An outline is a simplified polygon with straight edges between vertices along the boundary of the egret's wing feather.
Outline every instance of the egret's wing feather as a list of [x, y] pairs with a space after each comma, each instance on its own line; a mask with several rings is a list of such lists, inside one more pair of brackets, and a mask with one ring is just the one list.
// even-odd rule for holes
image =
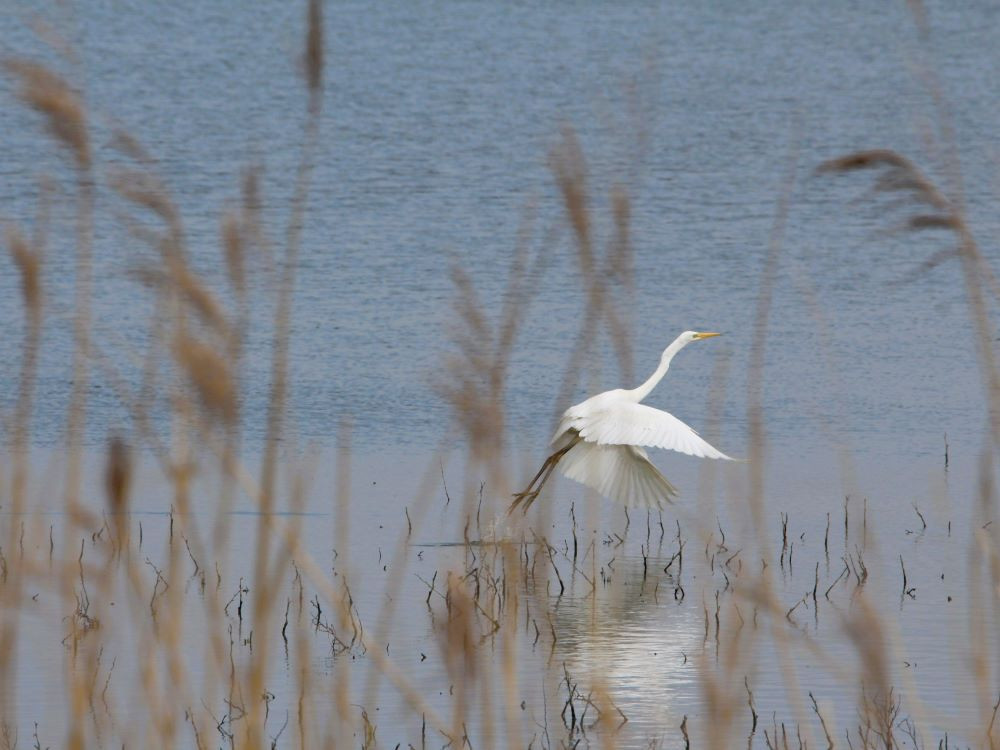
[[712, 446], [681, 420], [666, 412], [638, 403], [622, 402], [600, 412], [577, 419], [575, 426], [584, 440], [602, 445], [626, 445], [654, 447], [673, 450], [697, 457], [734, 460]]
[[567, 445], [577, 436], [577, 432], [573, 427], [574, 418], [564, 415], [561, 419], [558, 427], [550, 442], [551, 445], [557, 450]]
[[564, 475], [593, 489], [608, 498], [630, 507], [647, 508], [663, 508], [678, 491], [650, 461], [642, 449], [626, 445], [602, 445], [592, 442], [580, 441], [571, 448], [558, 464]]

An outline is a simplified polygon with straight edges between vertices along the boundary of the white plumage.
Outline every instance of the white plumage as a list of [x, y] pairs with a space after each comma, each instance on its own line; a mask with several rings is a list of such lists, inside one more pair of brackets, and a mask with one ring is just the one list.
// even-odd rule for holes
[[595, 490], [604, 496], [615, 500], [628, 507], [649, 508], [661, 507], [661, 503], [677, 494], [677, 490], [649, 460], [644, 449], [625, 445], [602, 445], [586, 442], [578, 442], [564, 457], [560, 467], [564, 475]]
[[688, 343], [720, 334], [685, 331], [664, 350], [659, 367], [643, 384], [633, 390], [617, 389], [599, 394], [569, 408], [564, 413], [552, 442], [555, 452], [549, 456], [526, 490], [516, 495], [511, 510], [523, 501], [525, 510], [535, 499], [554, 468], [558, 465], [564, 475], [595, 490], [604, 496], [630, 507], [662, 508], [678, 491], [650, 461], [643, 447], [663, 448], [702, 458], [733, 460], [712, 446], [681, 420], [668, 413], [640, 403], [665, 375], [674, 356]]

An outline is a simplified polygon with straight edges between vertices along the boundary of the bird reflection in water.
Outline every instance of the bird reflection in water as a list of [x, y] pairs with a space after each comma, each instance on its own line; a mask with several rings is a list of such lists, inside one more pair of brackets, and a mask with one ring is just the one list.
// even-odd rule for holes
[[679, 727], [683, 714], [691, 712], [697, 697], [696, 679], [697, 659], [693, 658], [705, 640], [700, 607], [684, 606], [685, 592], [677, 576], [677, 558], [666, 555], [653, 557], [627, 556], [610, 560], [597, 569], [593, 588], [582, 572], [574, 571], [564, 594], [555, 598], [540, 590], [532, 593], [532, 611], [549, 612], [551, 633], [554, 638], [548, 662], [563, 663], [563, 670], [545, 670], [547, 700], [568, 704], [563, 714], [564, 722], [578, 721], [580, 731], [587, 731], [601, 715], [606, 726], [647, 738], [662, 734], [665, 727]]

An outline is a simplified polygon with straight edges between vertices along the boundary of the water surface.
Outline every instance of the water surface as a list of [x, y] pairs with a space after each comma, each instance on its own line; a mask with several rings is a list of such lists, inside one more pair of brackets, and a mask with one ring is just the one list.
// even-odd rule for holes
[[[547, 161], [563, 127], [572, 127], [582, 143], [597, 244], [602, 251], [613, 232], [608, 195], [617, 183], [629, 190], [636, 287], [619, 295], [628, 321], [636, 382], [654, 368], [663, 347], [682, 329], [722, 330], [726, 336], [686, 349], [649, 402], [675, 412], [733, 455], [747, 454], [747, 355], [779, 198], [787, 190], [788, 210], [773, 293], [762, 398], [768, 442], [765, 515], [772, 552], [780, 542], [779, 513], [788, 513], [798, 562], [774, 574], [781, 600], [791, 608], [816, 581], [829, 587], [858, 549], [869, 555], [873, 597], [888, 603], [901, 650], [892, 656], [892, 675], [938, 709], [928, 725], [943, 731], [979, 718], [962, 668], [970, 530], [990, 520], [976, 515], [976, 457], [984, 444], [985, 410], [962, 281], [955, 261], [913, 274], [948, 238], [886, 233], [907, 214], [877, 207], [869, 176], [819, 177], [813, 171], [824, 160], [858, 148], [898, 148], [941, 180], [938, 112], [919, 72], [926, 52], [941, 82], [961, 162], [966, 209], [985, 256], [995, 260], [997, 79], [996, 8], [986, 3], [928, 4], [930, 36], [924, 49], [904, 5], [774, 3], [705, 5], [462, 3], [337, 3], [326, 8], [328, 58], [321, 140], [307, 212], [295, 298], [286, 460], [309, 446], [322, 457], [305, 506], [307, 547], [318, 562], [335, 570], [332, 458], [338, 423], [351, 418], [354, 468], [351, 568], [361, 618], [377, 627], [395, 564], [407, 575], [395, 611], [420, 614], [390, 628], [385, 646], [441, 712], [450, 707], [450, 680], [440, 658], [420, 659], [438, 644], [422, 578], [470, 562], [463, 539], [462, 468], [442, 469], [457, 499], [447, 504], [438, 485], [425, 519], [399, 561], [387, 562], [414, 502], [415, 480], [442, 439], [461, 456], [464, 440], [450, 432], [449, 407], [431, 386], [445, 376], [455, 315], [449, 268], [459, 264], [477, 287], [486, 314], [498, 316], [520, 227], [531, 224], [530, 250], [547, 254], [514, 354], [506, 394], [512, 477], [528, 477], [543, 453], [563, 376], [587, 303], [571, 237]], [[219, 246], [219, 215], [236, 200], [243, 168], [263, 167], [266, 228], [281, 239], [301, 143], [305, 94], [298, 78], [302, 9], [276, 1], [221, 10], [196, 3], [100, 2], [60, 12], [57, 21], [76, 45], [101, 168], [122, 160], [109, 146], [111, 124], [124, 126], [148, 147], [182, 214], [192, 263], [230, 303]], [[675, 745], [682, 716], [705, 719], [700, 669], [714, 658], [705, 612], [714, 602], [674, 597], [672, 520], [718, 517], [733, 539], [751, 535], [745, 525], [746, 467], [731, 467], [712, 485], [697, 461], [666, 455], [656, 459], [684, 493], [662, 541], [634, 517], [626, 535], [621, 510], [602, 505], [593, 518], [591, 572], [608, 577], [596, 594], [577, 572], [556, 602], [552, 575], [531, 594], [555, 610], [554, 643], [519, 630], [518, 674], [528, 712], [559, 698], [559, 668], [606, 677], [628, 722], [618, 736], [621, 746]], [[56, 200], [45, 263], [46, 317], [32, 433], [35, 473], [31, 511], [43, 551], [47, 527], [60, 525], [60, 495], [46, 480], [59, 455], [72, 379], [72, 202]], [[95, 246], [94, 314], [98, 345], [130, 379], [147, 342], [152, 297], [131, 272], [153, 258], [114, 217], [122, 202], [101, 186]], [[20, 106], [0, 106], [2, 219], [33, 223], [42, 173], [70, 192], [63, 156], [49, 144], [37, 117]], [[826, 659], [800, 656], [802, 687], [831, 698], [840, 728], [855, 720], [856, 685], [835, 679], [831, 663], [857, 658], [842, 636], [854, 596], [835, 588], [832, 602], [796, 609], [797, 627], [832, 646]], [[262, 447], [270, 368], [268, 263], [257, 259], [242, 418], [251, 465]], [[19, 707], [27, 736], [33, 721], [60, 713], [45, 676], [61, 673], [61, 611], [57, 602], [36, 619], [50, 628], [25, 642]], [[96, 368], [89, 398], [90, 502], [99, 503], [100, 444], [112, 428], [132, 435], [133, 425], [107, 372]], [[0, 364], [0, 400], [8, 412], [16, 400], [23, 320], [16, 273], [1, 259], [0, 305], [7, 356]], [[377, 693], [379, 741], [387, 747], [419, 737], [419, 722], [384, 680]], [[751, 675], [759, 708], [795, 719], [777, 654], [763, 650]], [[608, 333], [601, 331], [573, 395], [626, 384]], [[132, 520], [162, 544], [172, 498], [152, 468]], [[43, 54], [29, 26], [34, 8], [22, 2], [0, 20], [4, 53]], [[577, 487], [556, 485], [548, 534], [557, 549], [571, 537], [566, 510], [585, 503]], [[854, 514], [852, 533], [823, 550], [827, 513], [839, 529], [847, 495]], [[345, 665], [317, 638], [313, 667], [333, 679]], [[684, 575], [711, 577], [708, 593], [725, 585], [707, 554]], [[505, 487], [485, 488], [487, 528], [506, 502]], [[251, 539], [257, 517], [243, 500], [233, 537]], [[272, 689], [287, 706], [294, 679], [286, 660]], [[691, 550], [719, 543], [714, 530], [688, 526]], [[897, 556], [902, 556], [917, 597], [898, 596]], [[248, 563], [233, 550], [227, 592]], [[856, 528], [867, 501], [873, 539]], [[710, 397], [713, 375], [725, 361], [726, 379]], [[200, 495], [210, 513], [219, 495], [212, 487]], [[720, 405], [718, 426], [707, 424], [714, 397]], [[355, 653], [358, 674], [368, 675], [365, 655]], [[11, 82], [2, 78], [0, 97], [11, 102]], [[929, 519], [922, 534], [914, 505]]]

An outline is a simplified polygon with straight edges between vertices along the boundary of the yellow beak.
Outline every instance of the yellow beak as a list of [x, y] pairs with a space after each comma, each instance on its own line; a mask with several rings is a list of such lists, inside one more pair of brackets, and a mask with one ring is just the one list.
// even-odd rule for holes
[[695, 334], [695, 340], [697, 340], [709, 338], [719, 336], [722, 334], [721, 333], [713, 332], [700, 332]]

